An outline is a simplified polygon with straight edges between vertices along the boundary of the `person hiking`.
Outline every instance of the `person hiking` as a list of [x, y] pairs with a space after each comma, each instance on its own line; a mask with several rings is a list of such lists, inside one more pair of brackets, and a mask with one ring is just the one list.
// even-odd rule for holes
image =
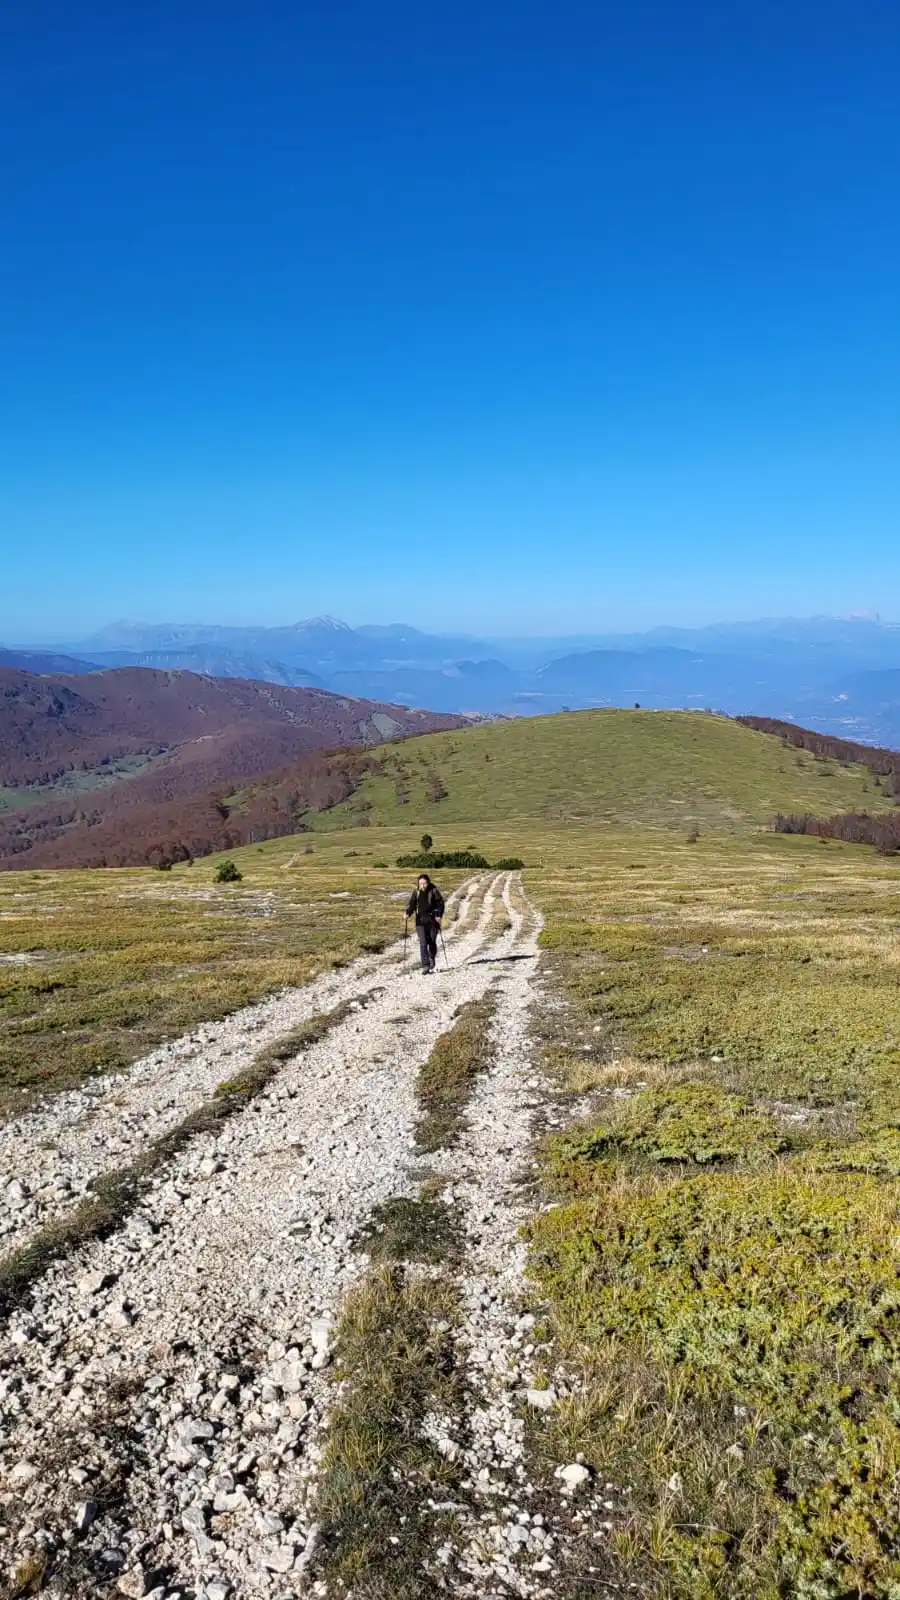
[[412, 893], [407, 908], [406, 917], [414, 916], [419, 942], [422, 973], [435, 972], [438, 936], [445, 907], [443, 895], [427, 874], [423, 873], [419, 876], [417, 888]]

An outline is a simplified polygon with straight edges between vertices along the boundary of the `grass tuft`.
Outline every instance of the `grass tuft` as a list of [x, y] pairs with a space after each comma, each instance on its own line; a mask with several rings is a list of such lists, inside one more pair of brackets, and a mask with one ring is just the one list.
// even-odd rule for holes
[[417, 1084], [417, 1098], [423, 1114], [417, 1125], [416, 1136], [421, 1149], [429, 1152], [448, 1147], [458, 1138], [464, 1126], [464, 1113], [477, 1075], [488, 1067], [491, 1061], [489, 1031], [497, 1003], [490, 993], [462, 1007], [451, 1029], [438, 1038], [430, 1055], [420, 1068]]
[[443, 1581], [428, 1571], [428, 1560], [449, 1525], [449, 1515], [428, 1509], [429, 1496], [444, 1502], [456, 1487], [460, 1469], [440, 1452], [423, 1427], [429, 1413], [452, 1417], [460, 1407], [463, 1387], [455, 1362], [453, 1331], [460, 1315], [456, 1292], [445, 1280], [419, 1276], [393, 1264], [373, 1268], [347, 1298], [337, 1334], [336, 1350], [342, 1391], [331, 1417], [319, 1478], [318, 1509], [323, 1531], [319, 1570], [331, 1593], [365, 1595], [368, 1600], [422, 1600], [445, 1592]]
[[395, 1196], [375, 1207], [357, 1242], [374, 1261], [412, 1262], [432, 1265], [441, 1262], [457, 1263], [461, 1259], [463, 1248], [463, 1223], [456, 1210], [438, 1198], [426, 1197], [424, 1184], [421, 1198]]
[[17, 1565], [7, 1586], [4, 1591], [4, 1600], [24, 1600], [25, 1597], [39, 1594], [42, 1590], [49, 1563], [48, 1557], [43, 1553], [33, 1553], [23, 1558]]

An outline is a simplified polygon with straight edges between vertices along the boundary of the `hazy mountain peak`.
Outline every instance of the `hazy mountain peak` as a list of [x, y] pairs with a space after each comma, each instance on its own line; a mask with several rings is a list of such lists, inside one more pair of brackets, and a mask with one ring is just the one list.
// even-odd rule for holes
[[299, 621], [292, 626], [292, 631], [300, 631], [325, 630], [339, 632], [351, 633], [355, 631], [344, 621], [328, 614], [324, 614]]

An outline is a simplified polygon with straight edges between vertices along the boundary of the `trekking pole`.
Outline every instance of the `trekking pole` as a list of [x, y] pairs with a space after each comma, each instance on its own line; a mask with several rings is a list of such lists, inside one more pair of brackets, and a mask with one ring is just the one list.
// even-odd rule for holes
[[442, 929], [439, 924], [438, 931], [442, 950], [444, 955], [446, 967], [447, 971], [451, 970], [444, 940]]
[[405, 965], [407, 953], [408, 927], [408, 915], [404, 922], [403, 962], [404, 966]]

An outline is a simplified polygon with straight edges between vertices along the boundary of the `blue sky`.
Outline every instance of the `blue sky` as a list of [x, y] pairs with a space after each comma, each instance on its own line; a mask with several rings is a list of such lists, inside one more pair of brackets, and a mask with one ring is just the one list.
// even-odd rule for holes
[[577, 631], [772, 614], [874, 610], [900, 618], [900, 17], [894, 0], [629, 0], [415, 0], [183, 0], [133, 4], [33, 0], [0, 13], [0, 536], [3, 546], [0, 641], [73, 637], [110, 618], [280, 622], [326, 610], [356, 622], [407, 619], [421, 626], [499, 632]]

